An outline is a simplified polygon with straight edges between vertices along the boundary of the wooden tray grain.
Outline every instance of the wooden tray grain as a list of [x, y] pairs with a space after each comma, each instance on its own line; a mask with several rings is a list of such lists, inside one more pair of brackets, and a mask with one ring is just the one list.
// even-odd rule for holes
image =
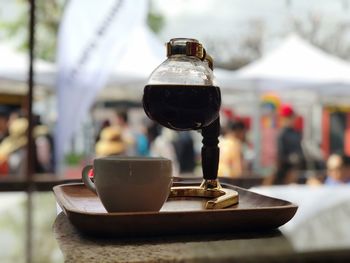
[[65, 213], [70, 221], [77, 229], [86, 234], [104, 236], [145, 236], [178, 234], [209, 233], [222, 233], [246, 231], [269, 230], [276, 228], [286, 223], [293, 217], [297, 210], [297, 206], [287, 201], [265, 196], [231, 185], [223, 185], [226, 187], [235, 190], [239, 193], [240, 203], [227, 209], [211, 210], [204, 209], [205, 199], [199, 198], [190, 198], [168, 199], [162, 208], [160, 212], [114, 213], [107, 213], [97, 196], [89, 190], [82, 184], [65, 184], [56, 186], [53, 188], [56, 199], [58, 203]]

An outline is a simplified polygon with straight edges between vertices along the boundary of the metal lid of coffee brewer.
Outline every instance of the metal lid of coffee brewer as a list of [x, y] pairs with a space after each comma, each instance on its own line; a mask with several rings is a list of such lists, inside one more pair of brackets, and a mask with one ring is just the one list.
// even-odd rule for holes
[[169, 57], [173, 55], [180, 55], [193, 56], [197, 57], [202, 60], [207, 62], [209, 67], [213, 70], [213, 60], [211, 56], [207, 54], [201, 43], [199, 43], [199, 41], [195, 39], [185, 38], [174, 38], [167, 42], [167, 57]]
[[181, 55], [193, 56], [198, 57], [198, 58], [203, 60], [205, 56], [205, 51], [202, 45], [199, 41], [195, 39], [185, 38], [174, 38], [167, 42], [167, 57], [174, 55], [183, 54]]

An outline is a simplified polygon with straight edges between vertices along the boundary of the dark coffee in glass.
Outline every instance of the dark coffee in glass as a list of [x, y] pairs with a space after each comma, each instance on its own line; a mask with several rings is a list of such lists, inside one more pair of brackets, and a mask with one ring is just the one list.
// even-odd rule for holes
[[214, 86], [198, 85], [147, 85], [144, 90], [143, 101], [143, 106], [148, 117], [166, 127], [176, 130], [194, 130], [201, 129], [209, 125], [218, 118], [221, 104], [221, 95], [219, 87]]

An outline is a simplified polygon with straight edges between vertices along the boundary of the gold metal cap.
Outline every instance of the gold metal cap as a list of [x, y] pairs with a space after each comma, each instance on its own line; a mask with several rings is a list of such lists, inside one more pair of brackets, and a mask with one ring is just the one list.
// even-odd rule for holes
[[174, 38], [167, 42], [167, 57], [174, 55], [180, 54], [190, 56], [195, 56], [199, 58], [199, 59], [203, 59], [205, 56], [205, 51], [202, 45], [199, 41], [195, 39], [185, 38]]
[[206, 52], [202, 45], [199, 41], [195, 39], [185, 38], [174, 38], [167, 42], [167, 57], [169, 57], [173, 55], [179, 55], [194, 56], [204, 61], [207, 61], [209, 67], [213, 70], [213, 61], [212, 57], [208, 54]]

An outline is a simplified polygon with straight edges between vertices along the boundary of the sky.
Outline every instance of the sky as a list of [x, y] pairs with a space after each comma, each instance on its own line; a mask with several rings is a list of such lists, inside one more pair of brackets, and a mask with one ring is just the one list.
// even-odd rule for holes
[[[334, 29], [334, 25], [340, 21], [347, 23], [350, 29], [350, 0], [149, 0], [152, 4], [154, 10], [164, 16], [165, 22], [163, 29], [158, 36], [162, 42], [166, 42], [170, 39], [176, 37], [186, 37], [199, 39], [204, 45], [218, 42], [228, 39], [234, 48], [236, 42], [248, 35], [254, 33], [254, 23], [259, 23], [263, 25], [263, 48], [265, 53], [275, 48], [287, 35], [293, 31], [291, 23], [291, 17], [297, 17], [305, 21], [310, 14], [321, 17], [324, 22], [323, 28], [330, 32]], [[18, 1], [8, 0], [0, 0], [0, 17], [4, 20], [13, 18], [21, 10], [18, 8], [23, 8]], [[232, 51], [227, 50], [228, 54]]]
[[309, 14], [321, 17], [325, 23], [324, 27], [332, 31], [332, 26], [339, 21], [350, 23], [350, 0], [152, 0], [155, 10], [164, 15], [166, 23], [159, 36], [164, 41], [174, 37], [190, 37], [205, 40], [209, 38], [211, 39], [230, 38], [235, 39], [246, 33], [250, 26], [250, 21], [263, 21], [267, 48], [272, 47], [292, 30], [290, 20], [291, 17], [298, 17], [305, 20]]
[[[163, 15], [165, 19], [165, 25], [159, 36], [163, 42], [175, 37], [188, 37], [197, 38], [205, 42], [207, 39], [238, 38], [247, 32], [251, 27], [250, 21], [260, 21], [264, 24], [265, 36], [268, 49], [291, 31], [290, 16], [303, 18], [304, 19], [310, 14], [316, 15], [322, 17], [331, 31], [333, 24], [341, 20], [350, 23], [350, 0], [150, 0], [155, 10]], [[0, 17], [3, 19], [10, 19], [18, 13], [20, 6], [17, 1], [9, 0], [0, 0]]]

